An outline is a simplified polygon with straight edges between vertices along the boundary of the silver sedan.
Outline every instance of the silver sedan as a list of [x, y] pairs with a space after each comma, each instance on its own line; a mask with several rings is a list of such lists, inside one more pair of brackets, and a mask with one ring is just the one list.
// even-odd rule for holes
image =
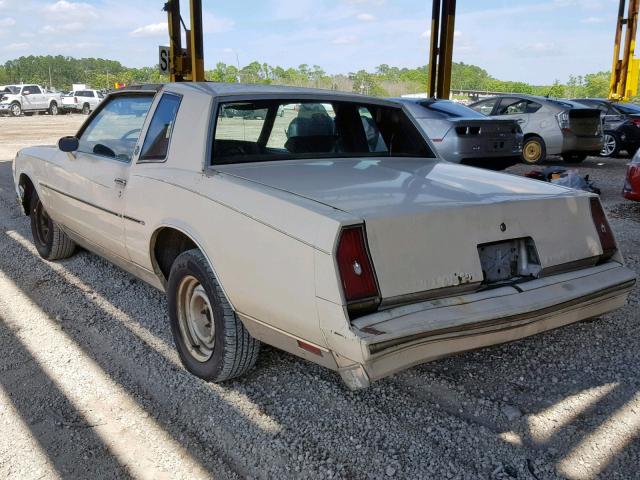
[[409, 112], [431, 140], [441, 156], [451, 162], [493, 168], [503, 168], [519, 162], [522, 151], [523, 134], [519, 125], [514, 120], [501, 120], [491, 119], [455, 101], [404, 97], [395, 100], [405, 105]]

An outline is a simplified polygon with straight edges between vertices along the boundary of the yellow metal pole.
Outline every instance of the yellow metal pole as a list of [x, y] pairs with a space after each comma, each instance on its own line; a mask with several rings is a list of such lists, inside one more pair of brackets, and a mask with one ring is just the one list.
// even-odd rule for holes
[[201, 82], [205, 80], [204, 69], [203, 37], [202, 16], [202, 0], [190, 0], [190, 47], [191, 69], [191, 81], [196, 82]]
[[169, 62], [170, 82], [180, 82], [184, 80], [183, 76], [182, 53], [180, 21], [180, 4], [179, 0], [168, 0], [164, 7], [168, 15], [168, 24], [170, 44]]
[[430, 37], [430, 43], [429, 66], [428, 71], [429, 75], [428, 86], [428, 96], [432, 98], [436, 97], [436, 87], [437, 71], [439, 51], [438, 46], [440, 19], [440, 12], [441, 0], [432, 0], [432, 17]]

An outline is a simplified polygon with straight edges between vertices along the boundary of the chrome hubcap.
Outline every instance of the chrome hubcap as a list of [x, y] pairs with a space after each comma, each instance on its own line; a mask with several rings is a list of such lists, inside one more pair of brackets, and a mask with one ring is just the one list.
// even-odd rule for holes
[[604, 156], [609, 156], [615, 151], [616, 145], [616, 139], [612, 135], [606, 134], [604, 136], [603, 147], [601, 151], [601, 155]]
[[215, 345], [215, 325], [213, 313], [209, 299], [204, 288], [195, 277], [188, 275], [182, 279], [177, 294], [178, 317], [181, 336], [192, 357], [200, 362], [205, 362], [212, 356]]
[[21, 111], [19, 106], [18, 105], [14, 105], [12, 108], [12, 113], [16, 116], [20, 115]]

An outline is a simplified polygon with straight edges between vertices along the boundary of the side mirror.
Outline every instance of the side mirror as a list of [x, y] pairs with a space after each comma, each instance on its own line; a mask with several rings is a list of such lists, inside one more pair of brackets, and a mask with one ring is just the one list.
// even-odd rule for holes
[[58, 146], [61, 151], [66, 152], [72, 152], [76, 151], [79, 147], [79, 143], [78, 139], [74, 136], [66, 136], [61, 138], [58, 142]]
[[31, 94], [30, 93], [29, 91], [23, 91], [22, 94], [23, 96], [27, 96]]

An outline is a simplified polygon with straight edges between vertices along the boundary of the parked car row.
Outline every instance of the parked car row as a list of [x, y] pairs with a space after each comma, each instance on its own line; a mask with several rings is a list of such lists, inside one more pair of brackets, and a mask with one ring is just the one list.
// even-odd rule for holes
[[[171, 84], [124, 89], [107, 97], [74, 136], [62, 138], [57, 145], [23, 148], [14, 159], [13, 172], [18, 201], [30, 217], [34, 245], [43, 259], [54, 260], [71, 256], [78, 245], [97, 253], [168, 294], [169, 321], [179, 356], [186, 369], [201, 378], [218, 382], [243, 375], [254, 366], [262, 342], [337, 371], [349, 387], [356, 390], [403, 369], [450, 354], [514, 340], [603, 314], [624, 305], [637, 277], [624, 263], [598, 195], [512, 175], [475, 169], [442, 161], [418, 120], [411, 118], [409, 109], [442, 113], [440, 139], [450, 124], [463, 140], [451, 141], [452, 148], [467, 148], [467, 137], [476, 137], [495, 150], [496, 128], [504, 126], [516, 142], [497, 149], [517, 150], [518, 122], [461, 117], [450, 103], [403, 106], [394, 101], [351, 94], [296, 88], [209, 83]], [[569, 145], [567, 152], [594, 150], [576, 150], [579, 136], [596, 137], [591, 111], [562, 115], [579, 107], [545, 106], [540, 99], [538, 112], [572, 133], [557, 134], [554, 149]], [[225, 116], [228, 110], [250, 116], [253, 120]]]
[[49, 92], [39, 85], [31, 84], [21, 84], [19, 85], [6, 85], [0, 86], [0, 115], [8, 115], [17, 117], [23, 114], [28, 116], [38, 113], [46, 113], [53, 115], [72, 112], [88, 114], [104, 99], [104, 95], [101, 91], [90, 89], [83, 89], [63, 94], [56, 92]]
[[0, 86], [0, 114], [15, 116], [19, 116], [23, 113], [26, 115], [33, 115], [34, 113], [45, 112], [54, 115], [58, 115], [63, 96], [59, 93], [54, 93], [48, 92], [39, 85], [29, 84], [22, 84], [20, 85], [10, 85]]
[[72, 91], [62, 97], [62, 111], [65, 113], [82, 113], [86, 115], [90, 114], [105, 97], [101, 91], [93, 89], [84, 89], [82, 90]]

